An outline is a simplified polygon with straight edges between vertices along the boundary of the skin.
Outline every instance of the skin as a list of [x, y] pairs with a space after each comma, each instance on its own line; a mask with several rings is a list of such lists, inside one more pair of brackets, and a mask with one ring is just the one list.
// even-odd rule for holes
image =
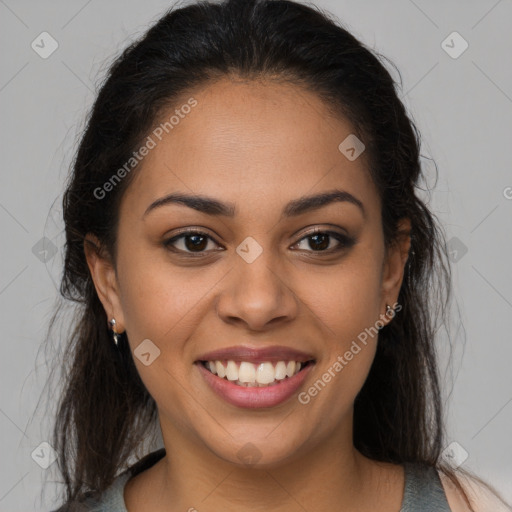
[[[259, 410], [238, 408], [225, 402], [210, 390], [194, 363], [204, 352], [240, 344], [255, 346], [285, 345], [313, 354], [316, 362], [300, 391], [306, 390], [347, 350], [360, 333], [384, 318], [386, 304], [396, 304], [411, 241], [406, 234], [386, 252], [383, 236], [378, 192], [368, 174], [365, 154], [350, 162], [337, 147], [354, 130], [346, 119], [333, 116], [317, 96], [291, 84], [224, 79], [190, 93], [199, 104], [146, 156], [121, 201], [116, 262], [85, 244], [88, 266], [108, 318], [115, 318], [118, 333], [126, 330], [132, 351], [145, 339], [150, 339], [162, 352], [148, 367], [134, 357], [139, 373], [157, 405], [167, 457], [128, 482], [124, 494], [129, 512], [160, 511], [268, 510], [281, 512], [310, 510], [397, 511], [403, 499], [403, 467], [368, 460], [352, 444], [353, 403], [367, 376], [375, 354], [376, 336], [305, 406], [294, 397], [279, 406]], [[152, 201], [177, 191], [209, 196], [234, 205], [237, 213], [231, 218], [208, 215], [177, 204], [163, 206], [143, 215]], [[363, 202], [365, 213], [349, 202], [336, 202], [293, 218], [282, 218], [282, 210], [290, 200], [335, 189], [346, 190]], [[165, 247], [164, 242], [192, 226], [211, 236], [200, 257], [177, 253]], [[356, 243], [337, 252], [320, 251], [307, 236], [316, 227], [355, 237]], [[235, 250], [250, 235], [264, 252], [249, 265]], [[236, 453], [249, 442], [256, 446], [260, 457], [254, 466], [243, 465]], [[177, 249], [188, 250], [183, 237], [174, 244]], [[411, 228], [407, 218], [399, 225], [405, 234]], [[328, 248], [338, 248], [339, 242], [331, 237]]]
[[500, 497], [497, 491], [480, 479], [462, 469], [457, 469], [456, 474], [457, 478], [463, 489], [473, 508], [470, 508], [466, 500], [460, 491], [448, 477], [440, 472], [440, 477], [445, 491], [450, 508], [454, 512], [510, 512], [512, 507], [506, 504], [504, 500]]

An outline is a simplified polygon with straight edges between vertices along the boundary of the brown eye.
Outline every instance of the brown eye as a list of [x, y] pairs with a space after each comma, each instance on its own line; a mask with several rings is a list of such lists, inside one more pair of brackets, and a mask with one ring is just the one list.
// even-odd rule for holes
[[185, 231], [174, 237], [165, 241], [164, 246], [169, 249], [176, 252], [193, 253], [200, 254], [207, 251], [206, 250], [210, 241], [216, 245], [215, 241], [210, 236], [205, 233], [200, 231], [191, 230], [189, 231]]
[[[301, 239], [296, 245], [297, 246], [307, 240], [309, 249], [310, 249], [314, 252], [326, 252], [330, 253], [346, 249], [354, 245], [355, 240], [352, 238], [337, 232], [331, 231], [326, 231], [316, 230]], [[333, 247], [330, 245], [334, 239], [338, 244]]]
[[308, 237], [309, 239], [309, 245], [311, 249], [320, 250], [324, 250], [329, 248], [330, 243], [331, 239], [331, 235], [325, 233], [321, 234], [316, 234]]

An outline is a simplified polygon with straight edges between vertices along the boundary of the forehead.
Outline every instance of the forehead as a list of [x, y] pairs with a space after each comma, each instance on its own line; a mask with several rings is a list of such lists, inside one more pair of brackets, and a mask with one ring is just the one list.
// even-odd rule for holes
[[[224, 79], [184, 95], [172, 109], [162, 113], [156, 125], [167, 126], [166, 130], [160, 129], [161, 139], [150, 133], [155, 145], [143, 159], [123, 200], [123, 210], [142, 215], [149, 204], [164, 195], [175, 192], [208, 195], [237, 205], [237, 212], [250, 211], [254, 214], [279, 208], [291, 199], [340, 187], [361, 199], [370, 210], [379, 211], [379, 197], [368, 172], [365, 153], [351, 162], [339, 149], [340, 143], [354, 135], [354, 129], [348, 121], [340, 116], [334, 117], [318, 96], [298, 86], [287, 83], [242, 81]], [[182, 105], [197, 103], [193, 108], [180, 109]]]

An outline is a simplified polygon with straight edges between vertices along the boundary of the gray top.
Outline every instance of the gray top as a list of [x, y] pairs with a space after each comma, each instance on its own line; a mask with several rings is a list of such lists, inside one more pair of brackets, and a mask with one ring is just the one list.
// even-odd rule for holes
[[[436, 469], [431, 467], [419, 464], [405, 463], [405, 481], [404, 496], [400, 512], [450, 512], [450, 510], [443, 487]], [[125, 484], [132, 477], [132, 472], [128, 470], [116, 477], [111, 486], [97, 499], [89, 498], [87, 502], [76, 506], [65, 506], [54, 512], [127, 512], [123, 496]]]

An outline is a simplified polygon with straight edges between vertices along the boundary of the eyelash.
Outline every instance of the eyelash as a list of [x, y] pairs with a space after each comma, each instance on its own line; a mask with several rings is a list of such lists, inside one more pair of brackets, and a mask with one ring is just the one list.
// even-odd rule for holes
[[[321, 254], [331, 254], [339, 252], [344, 249], [350, 249], [357, 241], [353, 238], [334, 231], [324, 230], [317, 228], [308, 233], [293, 245], [297, 245], [303, 241], [320, 234], [329, 236], [337, 240], [339, 244], [337, 248], [316, 251], [312, 250], [306, 251]], [[178, 249], [171, 246], [177, 241], [183, 238], [195, 235], [202, 236], [216, 243], [212, 237], [206, 233], [200, 230], [190, 229], [179, 234], [163, 242], [165, 248], [171, 251], [184, 254], [188, 257], [202, 257], [210, 251], [195, 252], [186, 250]]]

